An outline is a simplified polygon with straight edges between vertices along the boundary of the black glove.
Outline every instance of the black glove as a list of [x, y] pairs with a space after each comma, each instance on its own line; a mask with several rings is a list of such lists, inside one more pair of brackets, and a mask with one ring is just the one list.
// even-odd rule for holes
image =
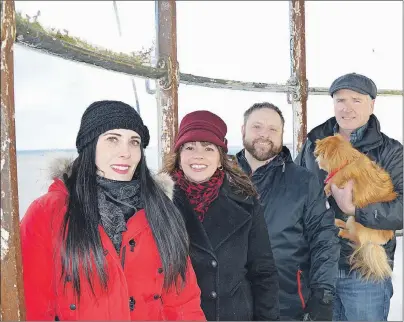
[[328, 290], [324, 289], [313, 289], [311, 296], [307, 302], [304, 312], [303, 321], [332, 321], [333, 314], [333, 310], [334, 296], [332, 292]]

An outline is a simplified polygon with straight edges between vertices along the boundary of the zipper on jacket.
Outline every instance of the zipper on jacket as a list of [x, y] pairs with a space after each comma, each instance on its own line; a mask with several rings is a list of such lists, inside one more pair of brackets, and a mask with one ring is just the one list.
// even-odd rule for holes
[[303, 273], [299, 266], [297, 272], [297, 283], [298, 295], [300, 299], [301, 303], [303, 309], [305, 309], [305, 305], [306, 306], [302, 291], [302, 288], [301, 277]]
[[125, 259], [126, 251], [126, 247], [125, 245], [122, 249], [121, 260], [122, 269], [124, 269]]

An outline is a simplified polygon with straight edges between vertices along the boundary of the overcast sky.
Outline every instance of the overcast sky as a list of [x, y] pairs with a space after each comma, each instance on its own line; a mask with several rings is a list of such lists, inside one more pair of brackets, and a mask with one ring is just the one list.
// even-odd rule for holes
[[[264, 2], [177, 1], [178, 57], [181, 72], [205, 76], [248, 81], [285, 83], [290, 75], [288, 1]], [[402, 89], [403, 26], [402, 1], [356, 1], [342, 2], [315, 1], [306, 3], [306, 29], [307, 75], [310, 86], [329, 86], [336, 77], [349, 72], [363, 73], [372, 78], [379, 88]], [[130, 77], [43, 54], [20, 45], [15, 45], [15, 86], [17, 149], [66, 149], [75, 147], [75, 138], [83, 111], [93, 101], [103, 99], [115, 99], [122, 100], [134, 106], [135, 102]], [[70, 30], [68, 34], [79, 36], [95, 44], [119, 51], [130, 51], [150, 46], [155, 36], [155, 15], [154, 1], [118, 2], [123, 38], [119, 37], [112, 1], [93, 2], [29, 1], [16, 1], [16, 10], [33, 17], [39, 9], [41, 13], [39, 20], [44, 26]], [[253, 93], [181, 85], [179, 89], [179, 118], [196, 109], [208, 109], [222, 116], [228, 124], [228, 139], [230, 145], [241, 145], [240, 127], [244, 110], [254, 103], [260, 101], [270, 101], [279, 106], [285, 114], [286, 121], [285, 142], [292, 143], [292, 106], [288, 105], [285, 94]], [[380, 119], [383, 131], [388, 135], [402, 141], [403, 97], [380, 97], [376, 99], [375, 114]], [[143, 79], [136, 79], [142, 116], [151, 131], [151, 145], [157, 145], [157, 115], [155, 97], [146, 93]], [[308, 102], [308, 130], [332, 116], [333, 111], [331, 98], [327, 96], [310, 96]]]

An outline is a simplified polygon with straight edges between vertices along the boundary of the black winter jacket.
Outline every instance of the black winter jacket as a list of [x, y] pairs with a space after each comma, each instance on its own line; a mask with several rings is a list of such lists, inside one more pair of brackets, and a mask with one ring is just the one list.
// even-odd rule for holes
[[184, 192], [176, 186], [174, 197], [174, 202], [184, 217], [190, 240], [190, 255], [201, 292], [201, 306], [208, 320], [244, 320], [279, 320], [278, 283], [278, 276], [263, 216], [263, 211], [256, 198], [244, 197], [234, 193], [226, 178], [217, 198], [210, 206], [202, 224], [191, 206]]
[[[317, 178], [308, 170], [293, 163], [289, 150], [284, 146], [282, 152], [269, 163], [258, 168], [251, 177], [260, 195], [260, 202], [265, 208], [264, 214], [275, 260], [278, 269], [280, 288], [280, 304], [281, 320], [301, 319], [303, 312], [303, 308], [311, 295], [311, 291], [318, 289], [326, 289], [334, 293], [340, 248], [337, 236], [338, 232], [334, 224], [335, 217], [332, 209], [327, 209], [327, 201], [321, 185]], [[237, 155], [238, 163], [247, 174], [251, 176], [251, 169], [242, 150]]]
[[[353, 144], [356, 149], [365, 154], [386, 170], [391, 176], [395, 189], [398, 194], [398, 198], [392, 202], [386, 203], [377, 203], [361, 209], [356, 209], [355, 220], [366, 227], [378, 229], [393, 230], [398, 230], [403, 229], [403, 146], [400, 142], [388, 137], [380, 131], [380, 125], [378, 120], [375, 115], [371, 115], [366, 132], [361, 140]], [[313, 154], [315, 147], [315, 141], [334, 134], [333, 131], [336, 121], [335, 116], [315, 128], [308, 135], [306, 141], [295, 161], [298, 164], [305, 167], [311, 171], [323, 182], [327, 175], [325, 171], [320, 170]], [[352, 252], [352, 248], [345, 239], [341, 239], [341, 253], [339, 265], [341, 269], [349, 270], [349, 257]], [[394, 238], [385, 245], [386, 252], [391, 261], [390, 263], [393, 268], [394, 254], [396, 246], [396, 239]], [[339, 208], [334, 199], [330, 196], [329, 200], [330, 204], [335, 211], [336, 218], [347, 220]]]

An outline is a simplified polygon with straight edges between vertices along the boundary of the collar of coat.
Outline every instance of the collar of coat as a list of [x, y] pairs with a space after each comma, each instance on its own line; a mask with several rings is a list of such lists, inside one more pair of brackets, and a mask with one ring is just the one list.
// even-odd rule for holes
[[[229, 180], [227, 176], [225, 176], [221, 187], [219, 193], [219, 197], [217, 198], [220, 198], [220, 196], [226, 196], [235, 201], [239, 203], [243, 203], [249, 205], [254, 205], [254, 201], [253, 201], [252, 197], [251, 197], [236, 193], [234, 191], [230, 185]], [[186, 199], [186, 196], [184, 192], [178, 187], [176, 187], [177, 191], [182, 191], [181, 195], [181, 199]]]
[[181, 189], [177, 187], [174, 199], [177, 206], [183, 214], [188, 231], [190, 235], [190, 241], [192, 245], [210, 254], [216, 259], [215, 251], [223, 245], [229, 238], [252, 218], [255, 204], [253, 198], [237, 194], [233, 192], [226, 177], [219, 192], [219, 196], [211, 206], [206, 214], [205, 219], [209, 216], [214, 216], [215, 224], [216, 229], [211, 231], [208, 236], [202, 224], [198, 219], [187, 199], [186, 195]]
[[[353, 144], [354, 147], [361, 150], [362, 152], [366, 152], [375, 148], [383, 143], [383, 139], [382, 134], [380, 128], [380, 124], [376, 116], [372, 114], [369, 119], [366, 130], [362, 138], [354, 143]], [[317, 139], [321, 139], [330, 136], [334, 135], [334, 128], [337, 122], [335, 117], [333, 117], [328, 120], [322, 124], [316, 127], [308, 134], [308, 138], [311, 142], [315, 142]]]
[[236, 194], [231, 187], [229, 183], [229, 181], [227, 177], [225, 177], [225, 178], [222, 185], [221, 192], [222, 193], [226, 195], [231, 199], [237, 202], [246, 204], [251, 205], [255, 204], [254, 203], [252, 198], [241, 194]]
[[[264, 165], [260, 166], [254, 173], [263, 173], [260, 171], [262, 171], [266, 172], [267, 169], [274, 167], [283, 166], [283, 172], [285, 168], [285, 164], [288, 163], [293, 162], [290, 151], [286, 146], [283, 146], [282, 151], [277, 155], [269, 162]], [[236, 161], [247, 175], [251, 175], [252, 171], [250, 166], [245, 156], [245, 149], [243, 149], [237, 153], [235, 157]]]

